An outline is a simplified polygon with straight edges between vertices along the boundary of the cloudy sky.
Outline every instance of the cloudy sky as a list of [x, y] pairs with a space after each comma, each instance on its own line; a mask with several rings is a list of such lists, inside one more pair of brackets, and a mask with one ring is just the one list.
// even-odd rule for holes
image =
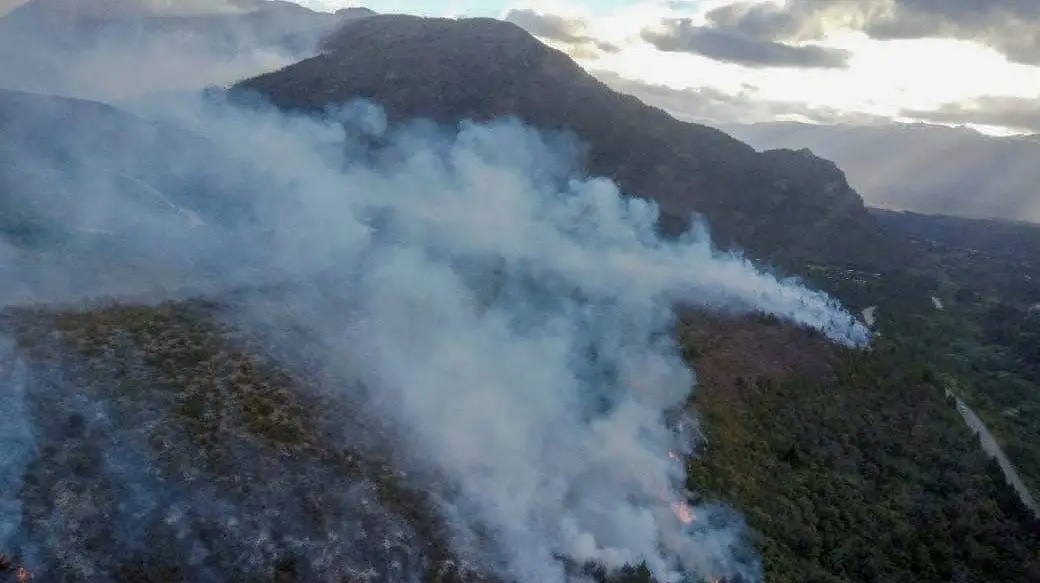
[[578, 59], [586, 68], [617, 88], [631, 92], [684, 118], [696, 120], [755, 121], [782, 119], [830, 121], [867, 121], [878, 118], [964, 124], [995, 133], [1040, 132], [1040, 0], [530, 0], [449, 0], [443, 3], [424, 0], [300, 0], [313, 7], [367, 6], [377, 11], [460, 16], [492, 16], [511, 20]]
[[[968, 125], [991, 134], [1040, 133], [1040, 0], [291, 0], [314, 8], [328, 10], [362, 5], [384, 13], [400, 12], [442, 16], [490, 16], [510, 20], [577, 59], [584, 67], [615, 88], [631, 93], [684, 119], [717, 123], [792, 120], [831, 122], [917, 121]], [[27, 0], [0, 0], [1, 13]]]

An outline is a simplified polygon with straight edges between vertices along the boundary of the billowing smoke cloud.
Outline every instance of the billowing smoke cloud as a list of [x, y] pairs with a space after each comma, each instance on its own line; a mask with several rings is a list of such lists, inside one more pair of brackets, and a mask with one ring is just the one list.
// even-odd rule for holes
[[[323, 117], [292, 116], [214, 99], [175, 99], [141, 105], [138, 113], [159, 122], [101, 151], [72, 134], [43, 149], [56, 155], [22, 157], [20, 172], [41, 178], [47, 191], [76, 193], [76, 217], [90, 222], [71, 223], [51, 204], [31, 208], [42, 234], [14, 245], [21, 254], [31, 249], [38, 261], [7, 262], [8, 275], [38, 286], [24, 296], [47, 297], [47, 284], [71, 262], [125, 270], [118, 288], [97, 277], [84, 287], [65, 285], [61, 300], [78, 301], [71, 289], [92, 296], [131, 289], [154, 298], [250, 286], [256, 289], [228, 318], [243, 328], [293, 325], [319, 347], [312, 355], [330, 375], [346, 380], [332, 394], [389, 423], [405, 467], [435, 497], [454, 530], [457, 551], [523, 583], [567, 581], [571, 566], [593, 561], [611, 569], [644, 561], [664, 581], [682, 576], [761, 578], [759, 566], [745, 554], [739, 522], [722, 508], [687, 506], [682, 464], [668, 454], [690, 452], [692, 419], [683, 410], [695, 381], [670, 333], [677, 305], [736, 312], [763, 312], [818, 329], [849, 347], [867, 343], [868, 331], [829, 297], [761, 272], [741, 257], [715, 251], [703, 226], [672, 242], [656, 234], [657, 207], [647, 201], [624, 197], [610, 180], [581, 177], [574, 168], [574, 144], [566, 136], [542, 134], [511, 120], [446, 129], [422, 122], [391, 128], [379, 108], [361, 102], [331, 110]], [[276, 282], [290, 288], [273, 301], [263, 288]], [[140, 124], [113, 114], [102, 124]], [[19, 459], [11, 458], [0, 470], [16, 475]], [[3, 434], [24, 440], [24, 430], [7, 428]]]

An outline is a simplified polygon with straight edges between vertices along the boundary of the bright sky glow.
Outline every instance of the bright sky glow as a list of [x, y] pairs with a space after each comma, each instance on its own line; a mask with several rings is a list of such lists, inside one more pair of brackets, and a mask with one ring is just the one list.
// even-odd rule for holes
[[[1012, 63], [997, 51], [977, 43], [947, 39], [877, 41], [859, 32], [838, 31], [820, 45], [851, 51], [848, 69], [754, 68], [714, 60], [694, 54], [662, 52], [639, 38], [640, 31], [670, 17], [691, 17], [695, 23], [702, 23], [706, 11], [733, 0], [713, 0], [688, 4], [685, 12], [674, 7], [679, 3], [643, 1], [604, 11], [590, 9], [594, 2], [586, 3], [586, 10], [572, 6], [566, 11], [554, 9], [555, 2], [526, 2], [521, 4], [549, 13], [586, 16], [589, 36], [611, 42], [623, 49], [617, 53], [600, 55], [593, 60], [578, 58], [588, 69], [614, 72], [622, 77], [678, 90], [707, 87], [733, 95], [740, 94], [774, 102], [787, 102], [804, 106], [896, 118], [905, 110], [934, 110], [943, 105], [987, 96], [1040, 98], [1040, 67]], [[1005, 128], [978, 125], [988, 133], [1009, 133]]]
[[730, 93], [750, 92], [764, 99], [804, 103], [810, 106], [852, 110], [879, 115], [894, 115], [901, 109], [934, 109], [945, 103], [986, 96], [1040, 96], [1040, 71], [1033, 67], [1010, 63], [996, 51], [973, 43], [941, 39], [877, 42], [858, 34], [850, 34], [827, 44], [852, 51], [848, 70], [780, 68], [758, 69], [715, 61], [698, 55], [663, 53], [646, 43], [636, 43], [615, 54], [609, 54], [585, 64], [591, 68], [613, 71], [624, 77], [676, 89], [710, 87]]

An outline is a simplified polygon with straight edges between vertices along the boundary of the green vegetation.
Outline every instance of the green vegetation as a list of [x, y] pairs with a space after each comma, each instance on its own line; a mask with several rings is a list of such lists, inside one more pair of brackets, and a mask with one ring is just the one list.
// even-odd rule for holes
[[709, 449], [689, 464], [690, 485], [707, 497], [721, 499], [741, 509], [753, 530], [770, 582], [853, 582], [1037, 581], [1040, 576], [1040, 526], [1005, 484], [997, 466], [982, 453], [973, 435], [964, 427], [932, 370], [924, 365], [923, 357], [883, 342], [867, 354], [846, 354], [830, 380], [791, 377], [785, 380], [741, 379], [744, 390], [738, 394], [703, 385], [696, 402], [711, 437]]
[[[928, 258], [928, 263], [886, 273], [873, 287], [839, 282], [832, 272], [823, 285], [836, 289], [841, 297], [852, 297], [859, 305], [879, 304], [879, 328], [904, 350], [927, 351], [927, 358], [947, 387], [966, 401], [985, 421], [1032, 490], [1040, 492], [1040, 312], [1035, 311], [1040, 302], [1040, 227], [1026, 224], [877, 211], [876, 215], [886, 228], [909, 236], [913, 244]], [[939, 310], [930, 302], [934, 295], [943, 306]]]
[[[745, 513], [764, 558], [767, 581], [1040, 581], [1040, 523], [1006, 484], [997, 464], [986, 456], [945, 393], [949, 389], [975, 409], [998, 438], [1005, 451], [1034, 492], [1040, 487], [1040, 311], [1040, 228], [1027, 225], [878, 212], [883, 227], [909, 236], [916, 250], [907, 264], [866, 270], [815, 263], [807, 271], [807, 279], [859, 309], [876, 306], [878, 338], [870, 352], [837, 355], [830, 374], [794, 374], [778, 370], [750, 370], [729, 381], [714, 374], [712, 336], [684, 335], [684, 352], [699, 369], [707, 368], [695, 400], [711, 442], [704, 455], [690, 462], [690, 484], [708, 498], [725, 500]], [[803, 344], [802, 353], [819, 351]]]

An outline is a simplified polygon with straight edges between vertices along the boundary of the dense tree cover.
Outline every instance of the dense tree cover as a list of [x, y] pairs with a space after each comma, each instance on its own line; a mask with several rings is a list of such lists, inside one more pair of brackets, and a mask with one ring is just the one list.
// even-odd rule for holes
[[983, 419], [1033, 491], [1040, 490], [1040, 310], [1040, 227], [1028, 224], [873, 211], [883, 225], [895, 234], [907, 234], [925, 260], [870, 273], [817, 264], [809, 275], [812, 283], [833, 293], [855, 307], [877, 306], [877, 329], [900, 350], [922, 351], [947, 388], [966, 401]]
[[[869, 353], [843, 353], [832, 375], [764, 379], [751, 367], [735, 388], [705, 384], [698, 389], [697, 402], [711, 446], [690, 464], [690, 485], [706, 497], [731, 503], [746, 516], [765, 564], [767, 581], [1040, 581], [1040, 525], [1005, 482], [997, 463], [988, 458], [945, 394], [949, 389], [978, 411], [1033, 490], [1040, 488], [1040, 265], [1030, 241], [1040, 240], [1038, 227], [958, 220], [934, 222], [931, 217], [901, 217], [885, 225], [909, 233], [918, 251], [909, 262], [870, 270], [813, 262], [804, 271], [809, 284], [830, 291], [856, 310], [874, 306], [879, 335]], [[684, 352], [695, 365], [705, 364], [704, 347], [687, 337]]]
[[909, 237], [913, 244], [937, 261], [942, 271], [969, 293], [991, 294], [1017, 302], [1036, 302], [1040, 297], [1040, 229], [1034, 224], [995, 220], [969, 219], [937, 215], [923, 215], [915, 213], [874, 210], [873, 214], [884, 228], [895, 234]]
[[[1040, 314], [1001, 302], [991, 305], [959, 306], [958, 315], [969, 322], [962, 327], [969, 329], [956, 336], [935, 339], [935, 343], [950, 373], [947, 379], [948, 385], [972, 405], [999, 437], [1004, 449], [1034, 493], [1040, 488]], [[973, 316], [977, 325], [969, 328]]]
[[696, 400], [712, 440], [706, 453], [689, 463], [690, 483], [707, 497], [721, 499], [740, 508], [747, 518], [765, 562], [768, 582], [937, 581], [1040, 581], [1040, 526], [1005, 484], [997, 466], [982, 453], [974, 436], [959, 420], [932, 370], [922, 364], [922, 354], [887, 343], [880, 343], [868, 354], [846, 354], [834, 377], [826, 380], [790, 379], [780, 382], [746, 378], [747, 389], [737, 395], [702, 386]]

